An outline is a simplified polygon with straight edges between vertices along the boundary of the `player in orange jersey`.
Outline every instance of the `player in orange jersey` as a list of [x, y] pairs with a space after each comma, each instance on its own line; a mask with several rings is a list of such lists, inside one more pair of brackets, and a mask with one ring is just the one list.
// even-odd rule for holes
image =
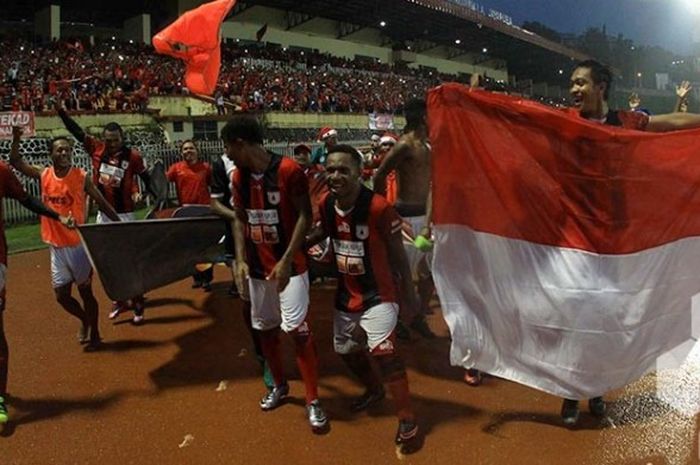
[[[57, 301], [66, 311], [80, 320], [81, 324], [79, 339], [82, 344], [86, 344], [85, 351], [93, 351], [100, 348], [100, 336], [98, 324], [98, 305], [92, 290], [92, 267], [77, 231], [68, 228], [57, 222], [42, 218], [41, 227], [42, 240], [49, 245], [51, 260], [51, 279]], [[14, 128], [10, 159], [11, 165], [26, 176], [40, 180], [43, 201], [60, 214], [73, 218], [75, 224], [84, 224], [86, 217], [86, 194], [94, 199], [103, 213], [115, 222], [120, 220], [113, 207], [103, 197], [84, 170], [72, 166], [72, 147], [68, 139], [64, 137], [55, 138], [50, 145], [52, 166], [44, 168], [29, 165], [19, 153], [20, 128]], [[82, 306], [71, 294], [73, 282], [76, 286], [83, 302]]]

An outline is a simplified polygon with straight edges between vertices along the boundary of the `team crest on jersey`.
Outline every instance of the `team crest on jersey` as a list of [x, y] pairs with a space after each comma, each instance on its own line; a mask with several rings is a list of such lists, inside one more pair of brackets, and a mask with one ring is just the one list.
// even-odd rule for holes
[[306, 336], [310, 334], [310, 329], [307, 322], [305, 320], [297, 329], [297, 333], [302, 336]]
[[358, 239], [362, 240], [367, 239], [367, 238], [369, 234], [369, 230], [368, 225], [357, 225], [356, 228], [356, 235]]
[[339, 232], [350, 233], [350, 227], [348, 223], [344, 222], [343, 222], [338, 225], [338, 230]]
[[386, 338], [377, 348], [377, 350], [384, 353], [390, 353], [394, 351], [394, 346], [391, 340], [387, 339]]
[[125, 170], [127, 169], [129, 165], [129, 161], [127, 160], [122, 160], [121, 163], [121, 168]]
[[267, 192], [267, 196], [269, 204], [275, 205], [279, 204], [280, 200], [280, 192], [278, 191], [270, 191], [272, 192]]

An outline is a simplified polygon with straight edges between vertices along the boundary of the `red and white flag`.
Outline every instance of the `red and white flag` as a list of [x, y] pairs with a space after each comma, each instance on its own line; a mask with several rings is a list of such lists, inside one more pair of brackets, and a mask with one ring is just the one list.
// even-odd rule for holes
[[693, 332], [692, 302], [700, 290], [700, 130], [661, 134], [640, 132], [601, 125], [537, 103], [448, 84], [432, 90], [428, 98], [430, 138], [433, 149], [433, 172], [435, 239], [433, 271], [443, 309], [453, 339], [451, 363], [476, 368], [562, 397], [581, 399], [597, 396], [633, 381], [654, 367], [658, 356], [699, 335], [700, 313], [698, 309]]

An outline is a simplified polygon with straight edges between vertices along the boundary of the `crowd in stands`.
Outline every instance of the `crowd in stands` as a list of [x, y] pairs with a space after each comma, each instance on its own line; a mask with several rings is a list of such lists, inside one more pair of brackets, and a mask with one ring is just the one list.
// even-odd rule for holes
[[105, 111], [145, 111], [151, 86], [161, 81], [176, 82], [179, 71], [178, 64], [157, 56], [145, 46], [126, 43], [103, 43], [93, 47], [83, 41], [75, 40], [58, 41], [39, 46], [21, 39], [2, 39], [0, 43], [3, 53], [0, 57], [0, 76], [4, 79], [0, 91], [0, 101], [4, 110], [52, 111], [61, 104], [70, 110]]
[[229, 46], [224, 48], [224, 64], [221, 75], [222, 91], [224, 97], [245, 109], [260, 110], [274, 110], [294, 112], [336, 112], [365, 113], [378, 112], [401, 113], [405, 101], [413, 97], [424, 95], [426, 90], [444, 81], [456, 81], [458, 77], [445, 75], [429, 70], [421, 70], [383, 63], [371, 58], [357, 58], [352, 60], [307, 50], [295, 50], [278, 47], [261, 47]]
[[[404, 64], [391, 64], [367, 57], [345, 58], [307, 49], [284, 48], [278, 45], [237, 42], [230, 40], [222, 44], [222, 65], [218, 88], [213, 98], [221, 114], [233, 111], [262, 111], [364, 113], [401, 113], [404, 102], [413, 97], [424, 95], [426, 90], [442, 82], [453, 81], [469, 82], [469, 75], [458, 76], [441, 74], [434, 70], [410, 68]], [[183, 81], [183, 65], [180, 61], [155, 53], [151, 45], [115, 40], [104, 40], [91, 44], [85, 39], [67, 39], [39, 45], [20, 38], [0, 38], [0, 110], [52, 112], [61, 105], [71, 111], [98, 112], [147, 112], [149, 96], [190, 94]], [[532, 97], [543, 103], [555, 106], [566, 105], [566, 98], [554, 99]], [[488, 78], [485, 87], [495, 90], [516, 92]]]
[[[234, 43], [223, 44], [223, 56], [219, 87], [214, 97], [226, 110], [276, 110], [292, 112], [387, 112], [400, 113], [404, 102], [414, 96], [423, 95], [428, 88], [446, 80], [457, 80], [457, 76], [445, 76], [431, 70], [418, 70], [389, 65], [370, 58], [346, 59], [308, 50], [294, 50], [271, 45]], [[180, 95], [189, 93], [182, 80], [184, 66], [178, 61], [155, 53], [150, 45], [112, 40], [100, 41], [93, 45], [84, 39], [67, 39], [41, 45], [17, 38], [0, 39], [3, 53], [0, 57], [0, 104], [3, 110], [52, 111], [60, 105], [72, 111], [146, 111], [150, 95]]]

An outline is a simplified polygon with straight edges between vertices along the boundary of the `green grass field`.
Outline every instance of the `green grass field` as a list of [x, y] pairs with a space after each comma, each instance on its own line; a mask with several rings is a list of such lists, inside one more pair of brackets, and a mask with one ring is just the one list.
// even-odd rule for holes
[[[6, 227], [5, 233], [7, 241], [9, 254], [13, 254], [41, 249], [48, 246], [42, 242], [40, 235], [40, 227], [38, 223], [33, 224], [24, 224]], [[147, 207], [136, 211], [136, 219], [143, 219], [149, 210]], [[88, 222], [95, 222], [94, 214]]]

